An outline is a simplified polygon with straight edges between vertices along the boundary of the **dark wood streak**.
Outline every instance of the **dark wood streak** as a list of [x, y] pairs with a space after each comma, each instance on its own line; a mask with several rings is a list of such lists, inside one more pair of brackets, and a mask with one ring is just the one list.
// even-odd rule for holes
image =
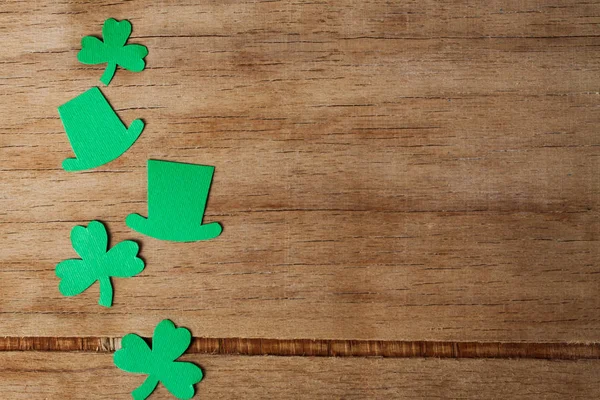
[[[194, 338], [187, 352], [191, 354], [208, 354], [261, 356], [265, 355], [278, 356], [347, 357], [431, 358], [501, 358], [550, 359], [572, 360], [579, 359], [600, 359], [600, 343], [537, 343], [463, 342], [407, 341], [350, 340], [272, 339], [247, 338]], [[120, 338], [98, 337], [2, 337], [0, 341], [0, 351], [95, 352], [103, 353], [112, 352], [120, 348]]]

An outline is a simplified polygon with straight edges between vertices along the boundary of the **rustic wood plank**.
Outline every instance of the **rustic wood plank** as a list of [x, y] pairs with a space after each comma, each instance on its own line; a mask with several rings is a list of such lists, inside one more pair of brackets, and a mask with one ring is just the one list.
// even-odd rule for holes
[[[4, 19], [3, 30], [10, 34], [22, 32], [24, 22], [28, 23], [32, 33], [23, 44], [24, 50], [37, 50], [37, 43], [50, 48], [61, 42], [65, 33], [77, 33], [79, 21], [102, 23], [108, 14], [116, 18], [130, 18], [136, 20], [136, 36], [155, 37], [182, 36], [217, 38], [238, 38], [239, 44], [245, 41], [239, 34], [252, 35], [259, 38], [277, 36], [278, 41], [305, 43], [307, 33], [312, 40], [329, 41], [333, 33], [342, 33], [347, 41], [367, 38], [386, 39], [455, 38], [476, 39], [492, 37], [518, 37], [522, 38], [596, 36], [598, 32], [595, 25], [598, 21], [597, 1], [553, 0], [493, 0], [474, 4], [468, 1], [436, 0], [393, 2], [382, 0], [355, 1], [347, 0], [330, 4], [312, 1], [190, 1], [183, 3], [173, 0], [156, 3], [151, 1], [125, 2], [97, 1], [92, 9], [86, 2], [74, 1], [50, 2], [29, 1], [27, 5], [20, 1], [3, 1], [2, 10]], [[10, 51], [17, 52], [22, 49], [11, 47]]]
[[[600, 195], [597, 79], [600, 54], [600, 3], [576, 1], [492, 1], [479, 4], [451, 1], [388, 2], [347, 0], [329, 4], [314, 2], [159, 2], [113, 3], [107, 2], [3, 2], [0, 6], [0, 26], [4, 48], [0, 61], [0, 237], [3, 245], [0, 255], [0, 336], [120, 336], [132, 330], [148, 336], [158, 320], [168, 317], [192, 329], [195, 336], [223, 337], [545, 342], [600, 341], [598, 284], [600, 279], [599, 212]], [[135, 41], [149, 46], [148, 69], [140, 74], [118, 71], [113, 83], [103, 90], [126, 122], [141, 116], [148, 124], [143, 136], [123, 157], [96, 171], [70, 175], [60, 169], [61, 160], [72, 155], [55, 108], [98, 82], [102, 68], [78, 64], [75, 56], [82, 36], [99, 32], [103, 19], [110, 16], [133, 20]], [[219, 239], [206, 243], [173, 244], [142, 237], [125, 228], [124, 219], [129, 212], [145, 212], [146, 159], [150, 157], [216, 165], [216, 171], [206, 221], [220, 220], [226, 229]], [[60, 297], [52, 268], [60, 260], [74, 256], [67, 238], [71, 227], [94, 219], [106, 221], [116, 240], [140, 240], [148, 268], [136, 279], [115, 281], [115, 308], [108, 310], [98, 308], [96, 287], [73, 300]]]
[[[349, 358], [263, 357], [188, 355], [183, 360], [197, 362], [205, 371], [205, 379], [196, 386], [198, 398], [217, 399], [262, 399], [270, 397], [281, 399], [295, 399], [299, 398], [322, 399], [426, 398], [497, 399], [515, 398], [526, 399], [584, 399], [597, 398], [600, 393], [600, 385], [597, 379], [598, 361], [492, 360], [384, 359], [380, 358]], [[113, 366], [111, 354], [18, 352], [14, 353], [0, 353], [0, 391], [7, 400], [39, 398], [67, 400], [76, 399], [129, 399], [131, 391], [143, 381], [143, 376], [124, 373]], [[172, 398], [161, 385], [150, 398], [154, 400]]]
[[[66, 244], [72, 223], [38, 224], [34, 230], [10, 235], [32, 252], [30, 259], [17, 248], [2, 271], [4, 302], [0, 334], [53, 335], [122, 335], [134, 330], [149, 336], [158, 320], [168, 317], [191, 329], [196, 336], [230, 337], [321, 338], [431, 340], [450, 339], [547, 341], [551, 340], [586, 341], [597, 339], [596, 320], [591, 318], [597, 306], [597, 251], [589, 248], [597, 226], [585, 226], [589, 221], [585, 214], [469, 214], [375, 213], [284, 212], [278, 213], [249, 213], [221, 219], [227, 228], [222, 238], [208, 243], [176, 244], [143, 239], [142, 255], [149, 262], [146, 270], [135, 279], [115, 280], [115, 307], [107, 309], [97, 306], [97, 286], [74, 298], [64, 298], [58, 293], [53, 261], [74, 256]], [[130, 232], [113, 230], [116, 241], [131, 236]], [[45, 241], [49, 252], [41, 257], [34, 251]], [[313, 228], [318, 246], [303, 235]], [[348, 249], [344, 252], [335, 249], [342, 244]], [[287, 241], [287, 250], [278, 247]], [[562, 264], [577, 268], [561, 269]], [[397, 229], [395, 234], [380, 234]], [[353, 223], [344, 226], [349, 217]], [[313, 226], [325, 226], [320, 231]]]

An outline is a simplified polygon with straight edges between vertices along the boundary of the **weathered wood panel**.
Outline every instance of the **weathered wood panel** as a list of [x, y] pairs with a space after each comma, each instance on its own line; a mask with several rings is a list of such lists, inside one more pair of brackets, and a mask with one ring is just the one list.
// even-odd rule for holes
[[[266, 398], [289, 399], [305, 398], [316, 399], [409, 399], [415, 398], [474, 399], [505, 399], [509, 398], [530, 399], [584, 399], [597, 398], [600, 394], [600, 385], [597, 379], [598, 361], [472, 360], [345, 358], [209, 356], [184, 356], [185, 361], [192, 361], [202, 366], [206, 379], [196, 386], [198, 398], [213, 399], [262, 399]], [[144, 376], [124, 373], [113, 366], [111, 354], [11, 352], [0, 354], [0, 391], [6, 400], [40, 398], [51, 400], [98, 399], [130, 399], [130, 392], [143, 382]], [[151, 399], [168, 399], [173, 397], [160, 385]]]
[[[115, 4], [107, 2], [3, 2], [0, 7], [3, 53], [0, 60], [0, 232], [0, 336], [119, 336], [134, 330], [148, 336], [157, 321], [166, 317], [192, 329], [195, 336], [349, 339], [513, 341], [599, 341], [599, 184], [598, 87], [600, 4], [591, 2], [538, 1], [486, 2], [427, 1], [390, 3], [377, 1], [232, 3], [147, 2]], [[149, 46], [148, 69], [139, 75], [119, 70], [111, 86], [102, 89], [126, 122], [141, 116], [148, 124], [140, 139], [123, 157], [96, 171], [68, 175], [59, 165], [71, 152], [55, 107], [96, 84], [103, 68], [80, 65], [75, 58], [81, 36], [98, 33], [106, 17], [130, 18], [134, 26], [133, 41]], [[206, 219], [221, 221], [226, 229], [219, 239], [206, 243], [178, 244], [155, 241], [127, 230], [123, 221], [128, 212], [145, 212], [147, 157], [211, 164], [217, 167]], [[60, 260], [74, 256], [68, 238], [70, 227], [94, 219], [106, 221], [115, 238], [140, 240], [147, 268], [139, 278], [115, 281], [115, 307], [108, 310], [97, 307], [97, 288], [71, 300], [60, 297], [52, 268]]]
[[[67, 246], [71, 223], [36, 224], [35, 230], [11, 234], [31, 255], [15, 249], [2, 272], [3, 307], [0, 334], [53, 335], [121, 335], [135, 330], [149, 336], [158, 320], [168, 317], [192, 329], [195, 336], [294, 337], [430, 340], [451, 339], [494, 340], [592, 340], [597, 337], [595, 313], [597, 308], [597, 250], [589, 251], [596, 226], [586, 226], [586, 214], [453, 214], [329, 212], [271, 212], [222, 216], [226, 229], [222, 237], [210, 243], [188, 244], [163, 243], [148, 239], [142, 241], [142, 255], [147, 261], [147, 269], [135, 279], [115, 280], [115, 305], [110, 310], [97, 306], [97, 286], [74, 298], [63, 298], [57, 290], [57, 279], [54, 275], [54, 261], [75, 256]], [[113, 228], [116, 224], [108, 224], [118, 241], [132, 235]], [[38, 243], [49, 250], [40, 256]], [[311, 239], [304, 236], [311, 229], [315, 234]]]

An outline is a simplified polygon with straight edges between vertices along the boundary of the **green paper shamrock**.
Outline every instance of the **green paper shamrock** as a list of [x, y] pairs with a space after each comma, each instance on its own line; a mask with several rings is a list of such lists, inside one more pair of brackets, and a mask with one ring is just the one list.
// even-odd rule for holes
[[203, 377], [202, 369], [190, 362], [180, 362], [174, 361], [183, 354], [190, 344], [191, 338], [190, 331], [184, 328], [177, 328], [170, 320], [164, 319], [155, 328], [152, 340], [152, 350], [141, 337], [135, 334], [129, 334], [122, 338], [122, 348], [114, 354], [114, 362], [117, 367], [127, 372], [145, 374], [149, 375], [141, 385], [131, 393], [134, 400], [145, 400], [156, 387], [159, 381], [178, 399], [191, 399], [195, 393], [193, 385], [201, 381]]
[[106, 85], [110, 83], [116, 70], [117, 65], [133, 72], [141, 72], [145, 67], [144, 57], [149, 53], [145, 46], [137, 44], [133, 44], [125, 45], [131, 33], [131, 23], [127, 20], [118, 21], [112, 18], [105, 20], [102, 31], [104, 41], [92, 36], [87, 36], [82, 39], [82, 47], [77, 56], [78, 60], [84, 64], [97, 64], [108, 63], [100, 81]]
[[132, 241], [122, 241], [107, 251], [108, 239], [105, 227], [101, 222], [93, 221], [88, 224], [88, 227], [78, 226], [72, 227], [71, 236], [72, 247], [82, 259], [70, 259], [60, 262], [56, 267], [55, 273], [60, 278], [59, 291], [66, 296], [74, 296], [80, 294], [92, 285], [95, 281], [99, 281], [100, 291], [99, 304], [106, 307], [112, 307], [113, 290], [110, 277], [131, 277], [141, 272], [144, 268], [144, 262], [137, 255], [139, 248], [138, 244]]

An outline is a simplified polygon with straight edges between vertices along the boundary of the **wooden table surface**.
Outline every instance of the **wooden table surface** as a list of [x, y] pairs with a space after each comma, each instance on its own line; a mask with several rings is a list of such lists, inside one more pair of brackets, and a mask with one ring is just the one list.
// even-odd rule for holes
[[[206, 378], [196, 387], [199, 399], [590, 398], [600, 397], [600, 134], [600, 2], [593, 0], [501, 0], [178, 1], [1, 1], [0, 11], [0, 399], [127, 399], [144, 378], [119, 371], [111, 361], [122, 336], [133, 331], [148, 338], [157, 322], [166, 317], [191, 330], [195, 340], [186, 357], [202, 367]], [[66, 173], [60, 163], [73, 154], [57, 113], [58, 106], [99, 83], [104, 66], [81, 65], [76, 58], [83, 35], [99, 35], [104, 19], [129, 19], [134, 26], [130, 42], [148, 46], [147, 69], [139, 74], [119, 69], [110, 85], [101, 89], [126, 124], [141, 117], [147, 126], [136, 144], [119, 159], [90, 172]], [[123, 220], [130, 212], [146, 213], [147, 158], [213, 165], [216, 169], [204, 222], [219, 221], [225, 229], [220, 237], [209, 242], [175, 243], [155, 240], [128, 229]], [[147, 268], [134, 279], [114, 279], [115, 301], [111, 309], [97, 306], [98, 285], [71, 299], [60, 295], [54, 269], [59, 260], [75, 257], [68, 238], [72, 226], [95, 220], [106, 222], [113, 243], [126, 239], [138, 240]], [[150, 399], [171, 398], [162, 387]]]

